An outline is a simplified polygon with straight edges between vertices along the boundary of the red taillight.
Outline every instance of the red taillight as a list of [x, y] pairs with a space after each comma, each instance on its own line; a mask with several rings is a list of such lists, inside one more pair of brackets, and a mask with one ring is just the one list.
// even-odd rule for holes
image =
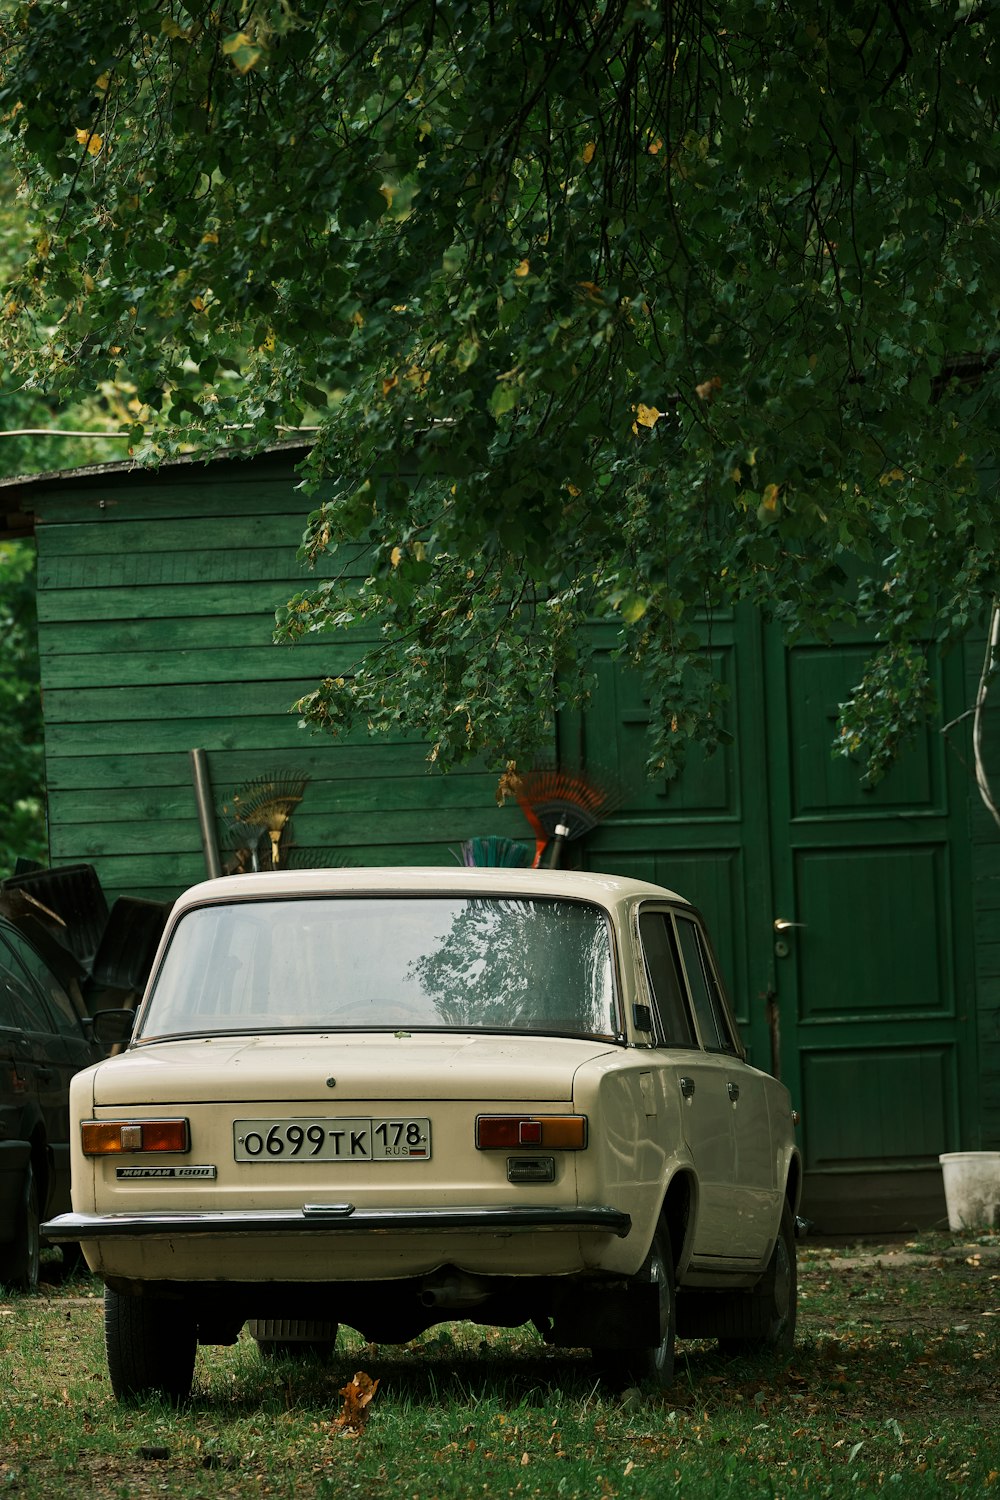
[[187, 1119], [144, 1120], [86, 1121], [81, 1123], [82, 1152], [87, 1156], [98, 1156], [110, 1154], [148, 1152], [187, 1152], [190, 1145]]
[[478, 1116], [476, 1122], [476, 1147], [481, 1150], [500, 1149], [537, 1148], [573, 1150], [585, 1149], [587, 1144], [587, 1118], [581, 1115], [560, 1116], [548, 1115], [506, 1115], [502, 1116]]

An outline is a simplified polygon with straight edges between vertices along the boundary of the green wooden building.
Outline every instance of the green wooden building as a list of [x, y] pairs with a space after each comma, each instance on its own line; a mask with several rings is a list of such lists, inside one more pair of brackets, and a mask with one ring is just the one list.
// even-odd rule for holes
[[[975, 696], [984, 642], [977, 638], [939, 664], [939, 689], [949, 733], [928, 732], [876, 791], [862, 789], [856, 769], [829, 754], [836, 708], [858, 676], [865, 641], [787, 647], [756, 613], [712, 620], [712, 643], [731, 688], [732, 747], [689, 766], [675, 783], [647, 781], [643, 771], [647, 709], [638, 684], [611, 661], [611, 637], [600, 643], [598, 694], [589, 713], [560, 722], [553, 757], [613, 775], [626, 794], [622, 807], [577, 850], [585, 866], [654, 879], [696, 900], [710, 919], [752, 1058], [785, 1078], [798, 1105], [807, 1174], [804, 1211], [827, 1233], [927, 1226], [945, 1218], [939, 1152], [1000, 1148], [1000, 833], [981, 805], [972, 776], [968, 708]], [[302, 449], [288, 448], [247, 460], [179, 461], [153, 471], [119, 465], [0, 483], [0, 537], [35, 536], [52, 864], [93, 863], [107, 893], [168, 899], [206, 874], [189, 751], [203, 750], [216, 808], [243, 782], [265, 774], [301, 772], [311, 779], [292, 824], [304, 860], [347, 858], [357, 864], [450, 864], [463, 839], [493, 833], [528, 839], [529, 829], [516, 805], [496, 807], [494, 776], [474, 768], [443, 775], [429, 770], [423, 744], [317, 737], [302, 729], [288, 706], [320, 677], [346, 669], [354, 650], [331, 636], [285, 648], [270, 643], [274, 609], [303, 584], [296, 552], [310, 503], [297, 486]], [[225, 859], [225, 821], [214, 830]]]

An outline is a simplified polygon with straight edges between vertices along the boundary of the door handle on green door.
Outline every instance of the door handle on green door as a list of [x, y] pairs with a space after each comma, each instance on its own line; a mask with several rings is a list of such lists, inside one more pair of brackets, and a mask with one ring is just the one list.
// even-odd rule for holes
[[789, 943], [781, 935], [793, 929], [804, 927], [806, 924], [778, 917], [774, 919], [773, 926], [775, 932], [780, 935], [774, 946], [775, 955], [780, 958], [788, 958], [790, 951]]

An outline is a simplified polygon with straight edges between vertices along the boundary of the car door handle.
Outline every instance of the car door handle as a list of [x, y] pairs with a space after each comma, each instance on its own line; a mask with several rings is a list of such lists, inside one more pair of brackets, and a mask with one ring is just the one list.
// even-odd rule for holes
[[738, 1084], [732, 1081], [729, 1081], [727, 1086], [730, 1100], [734, 1103], [737, 1101], [740, 1095], [740, 1088]]
[[679, 1076], [679, 1084], [682, 1095], [687, 1099], [692, 1098], [695, 1092], [695, 1082], [693, 1078], [686, 1076]]

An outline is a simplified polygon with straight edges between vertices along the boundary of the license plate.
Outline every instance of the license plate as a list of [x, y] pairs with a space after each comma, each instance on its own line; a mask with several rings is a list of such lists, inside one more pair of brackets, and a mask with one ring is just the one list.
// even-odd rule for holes
[[238, 1120], [234, 1122], [234, 1157], [239, 1162], [281, 1162], [306, 1161], [329, 1162], [424, 1160], [430, 1157], [430, 1122], [428, 1118], [350, 1118], [297, 1117]]

